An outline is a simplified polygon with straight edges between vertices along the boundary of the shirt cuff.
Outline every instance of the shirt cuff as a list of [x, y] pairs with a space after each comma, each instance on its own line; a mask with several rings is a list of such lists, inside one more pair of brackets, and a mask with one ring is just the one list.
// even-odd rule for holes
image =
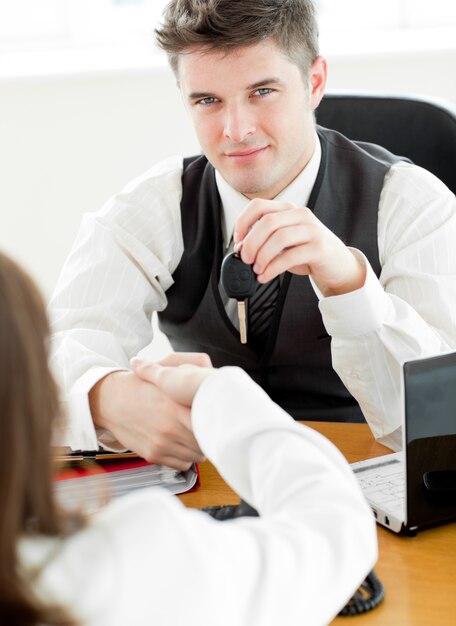
[[364, 285], [360, 289], [341, 295], [324, 297], [313, 281], [311, 281], [319, 301], [319, 307], [326, 330], [330, 336], [341, 338], [349, 338], [361, 336], [373, 332], [384, 324], [393, 306], [363, 253], [355, 249], [350, 249], [366, 269], [366, 277]]
[[68, 395], [67, 400], [63, 402], [66, 421], [53, 436], [57, 445], [66, 446], [74, 450], [94, 450], [100, 447], [117, 451], [122, 448], [111, 435], [103, 429], [96, 429], [91, 415], [89, 401], [89, 392], [96, 383], [110, 373], [124, 369], [120, 368], [95, 367], [89, 370], [76, 381]]
[[388, 434], [376, 437], [378, 442], [383, 445], [397, 452], [398, 451], [402, 450], [403, 446], [402, 435], [402, 427], [400, 427]]

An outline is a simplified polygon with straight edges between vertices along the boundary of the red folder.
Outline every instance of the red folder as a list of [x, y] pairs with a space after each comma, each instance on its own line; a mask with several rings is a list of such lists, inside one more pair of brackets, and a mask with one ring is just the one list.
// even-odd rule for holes
[[100, 493], [107, 493], [109, 498], [116, 498], [138, 489], [156, 486], [162, 487], [175, 494], [196, 491], [200, 485], [200, 478], [199, 467], [195, 463], [188, 471], [183, 472], [148, 462], [134, 453], [117, 453], [102, 451], [86, 452], [79, 451], [56, 456], [55, 488], [57, 497], [63, 506], [71, 507], [75, 505], [87, 507], [90, 511], [92, 504], [95, 511], [100, 497]]

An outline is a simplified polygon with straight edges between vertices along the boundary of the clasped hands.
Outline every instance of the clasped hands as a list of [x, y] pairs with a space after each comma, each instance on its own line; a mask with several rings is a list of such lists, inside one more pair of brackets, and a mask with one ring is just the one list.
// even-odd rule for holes
[[131, 362], [131, 371], [116, 371], [109, 374], [99, 381], [91, 390], [89, 396], [90, 408], [95, 425], [110, 432], [122, 446], [135, 452], [148, 461], [169, 466], [185, 472], [193, 462], [200, 462], [204, 460], [204, 456], [194, 436], [191, 424], [191, 405], [195, 394], [200, 385], [212, 370], [210, 358], [205, 354], [195, 353], [174, 353], [156, 363], [135, 358]]
[[[158, 363], [132, 359], [130, 371], [117, 371], [108, 375], [97, 383], [88, 395], [94, 423], [110, 432], [121, 444], [149, 461], [166, 465], [185, 471], [194, 462], [202, 462], [204, 456], [194, 436], [191, 423], [191, 405], [195, 394], [201, 383], [211, 371], [211, 363], [207, 354], [175, 353]], [[340, 295], [360, 288], [365, 282], [365, 269], [348, 247], [315, 217], [308, 208], [298, 208], [291, 203], [272, 200], [254, 199], [248, 205], [235, 224], [234, 240], [236, 249], [246, 263], [252, 264], [260, 282], [266, 283], [285, 271], [301, 275], [310, 275], [324, 296]]]

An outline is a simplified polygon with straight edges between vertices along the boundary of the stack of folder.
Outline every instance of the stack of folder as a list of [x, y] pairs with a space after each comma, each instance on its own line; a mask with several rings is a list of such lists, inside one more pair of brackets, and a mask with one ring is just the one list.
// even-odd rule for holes
[[196, 464], [184, 472], [161, 465], [150, 463], [131, 452], [116, 453], [101, 451], [92, 451], [62, 452], [56, 456], [55, 491], [59, 503], [65, 508], [82, 510], [87, 513], [98, 510], [103, 503], [111, 499], [120, 497], [135, 490], [150, 487], [162, 487], [175, 494], [196, 490], [200, 485], [198, 468]]

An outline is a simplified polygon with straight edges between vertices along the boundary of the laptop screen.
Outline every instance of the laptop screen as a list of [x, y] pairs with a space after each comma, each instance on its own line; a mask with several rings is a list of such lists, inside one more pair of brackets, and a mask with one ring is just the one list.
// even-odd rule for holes
[[456, 517], [456, 353], [453, 353], [404, 363], [405, 423], [407, 494], [407, 527], [420, 527], [435, 524]]

